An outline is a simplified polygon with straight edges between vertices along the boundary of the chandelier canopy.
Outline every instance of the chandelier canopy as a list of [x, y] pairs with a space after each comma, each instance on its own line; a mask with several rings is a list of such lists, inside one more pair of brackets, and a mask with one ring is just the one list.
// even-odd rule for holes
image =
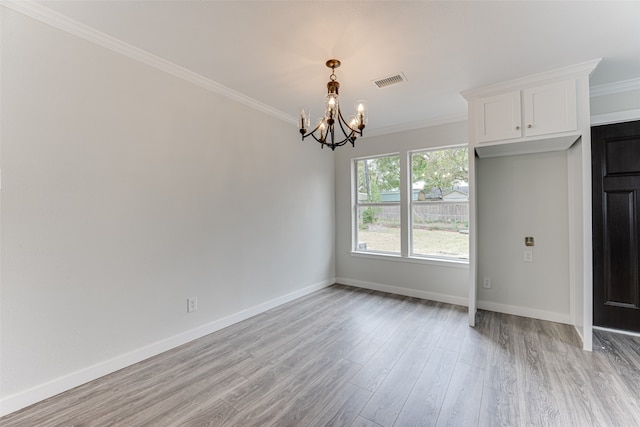
[[[325, 101], [325, 109], [323, 117], [319, 119], [315, 128], [307, 133], [307, 129], [310, 128], [310, 114], [308, 109], [302, 107], [300, 111], [299, 130], [302, 136], [302, 140], [310, 136], [321, 144], [321, 148], [328, 147], [333, 150], [337, 147], [344, 145], [348, 142], [353, 146], [358, 136], [363, 136], [363, 130], [367, 122], [366, 101], [356, 101], [354, 115], [350, 117], [348, 123], [344, 118], [341, 112], [339, 102], [339, 91], [340, 85], [336, 78], [335, 71], [341, 64], [339, 60], [335, 59], [331, 59], [326, 62], [326, 66], [332, 70], [330, 80], [327, 84], [327, 95]], [[336, 135], [338, 128], [340, 132]]]

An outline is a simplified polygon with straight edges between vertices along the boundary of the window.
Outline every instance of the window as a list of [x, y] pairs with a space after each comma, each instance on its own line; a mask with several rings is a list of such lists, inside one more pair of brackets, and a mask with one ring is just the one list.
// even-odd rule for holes
[[467, 148], [452, 148], [427, 151], [419, 151], [410, 153], [412, 194], [410, 205], [411, 205], [411, 255], [441, 258], [468, 259], [469, 247], [468, 231], [469, 227], [468, 159]]
[[401, 248], [400, 209], [400, 155], [379, 156], [380, 157], [355, 160], [357, 196], [356, 201], [356, 250], [366, 252], [377, 252], [395, 254], [400, 254]]
[[[355, 178], [354, 199], [354, 252], [392, 255], [414, 258], [450, 260], [467, 260], [469, 251], [468, 230], [468, 156], [466, 146], [406, 152], [406, 161], [401, 161], [400, 153], [352, 160]], [[403, 175], [409, 179], [403, 180]]]

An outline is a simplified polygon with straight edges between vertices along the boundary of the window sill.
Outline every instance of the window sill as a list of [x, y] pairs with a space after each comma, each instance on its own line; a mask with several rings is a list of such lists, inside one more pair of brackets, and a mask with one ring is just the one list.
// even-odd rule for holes
[[401, 262], [418, 264], [431, 265], [443, 267], [460, 268], [468, 269], [469, 265], [469, 261], [467, 260], [441, 259], [437, 258], [417, 257], [413, 256], [407, 257], [403, 257], [397, 254], [379, 253], [356, 251], [351, 251], [350, 254], [355, 257], [381, 260], [397, 262]]

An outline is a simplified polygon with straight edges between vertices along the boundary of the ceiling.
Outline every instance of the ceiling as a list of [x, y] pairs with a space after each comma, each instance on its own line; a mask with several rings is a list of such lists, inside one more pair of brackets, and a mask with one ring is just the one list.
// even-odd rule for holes
[[[330, 70], [324, 66], [326, 59], [338, 58], [343, 64], [336, 72], [341, 88], [341, 104], [346, 113], [356, 99], [367, 99], [370, 113], [367, 130], [380, 133], [390, 129], [415, 127], [435, 121], [464, 117], [467, 102], [458, 93], [469, 89], [601, 58], [602, 62], [591, 76], [591, 87], [640, 78], [640, 1], [468, 1], [166, 1], [91, 1], [38, 1], [41, 5], [184, 68], [290, 116], [292, 121], [301, 104], [310, 108], [313, 117], [320, 117]], [[379, 90], [371, 81], [403, 72], [408, 82]]]

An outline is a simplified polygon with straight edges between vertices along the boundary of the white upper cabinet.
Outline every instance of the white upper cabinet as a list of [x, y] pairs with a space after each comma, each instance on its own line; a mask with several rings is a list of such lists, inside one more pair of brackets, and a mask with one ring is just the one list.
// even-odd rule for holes
[[576, 90], [575, 80], [571, 79], [558, 82], [479, 97], [471, 102], [475, 102], [475, 129], [476, 143], [483, 143], [510, 140], [521, 141], [526, 138], [577, 131]]
[[514, 91], [506, 93], [477, 99], [477, 113], [475, 118], [476, 138], [477, 142], [497, 141], [507, 139], [519, 138], [522, 136], [521, 125], [522, 120], [521, 113], [521, 98], [520, 91]]
[[524, 119], [523, 126], [524, 136], [530, 137], [534, 136], [577, 131], [577, 120], [576, 83], [574, 79], [554, 83], [522, 90]]

